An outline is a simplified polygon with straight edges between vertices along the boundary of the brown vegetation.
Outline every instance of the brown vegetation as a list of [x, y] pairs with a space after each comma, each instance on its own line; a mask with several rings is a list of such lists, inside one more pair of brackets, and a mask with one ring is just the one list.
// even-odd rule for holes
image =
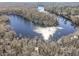
[[[28, 56], [26, 55], [31, 56], [36, 55], [41, 56], [39, 55], [48, 56], [54, 56], [56, 55], [61, 56], [59, 55], [64, 56], [62, 55], [67, 56], [76, 56], [78, 55], [79, 57], [79, 33], [78, 35], [79, 31], [76, 32], [67, 36], [61, 38], [57, 41], [56, 42], [54, 41], [49, 42], [51, 41], [44, 41], [41, 37], [27, 38], [26, 37], [24, 38], [16, 37], [16, 33], [15, 32], [11, 30], [11, 28], [8, 23], [9, 21], [8, 16], [2, 15], [0, 17], [0, 55], [3, 56], [21, 56], [19, 55], [24, 56]], [[12, 8], [4, 9], [6, 8], [2, 9], [0, 9], [0, 14], [16, 14], [21, 16], [25, 18], [28, 18], [28, 20], [33, 21], [35, 23], [42, 24], [46, 26], [51, 25], [55, 25], [56, 20], [56, 16], [55, 15], [51, 17], [46, 15], [42, 13], [40, 13], [33, 9], [26, 9]], [[70, 13], [71, 14], [68, 10], [67, 12], [63, 12], [63, 16], [65, 16], [70, 17], [68, 14]], [[77, 18], [73, 18], [73, 17], [77, 17], [79, 16], [74, 16], [72, 17], [70, 18], [75, 19]], [[60, 10], [61, 9], [55, 9], [54, 11]], [[52, 12], [54, 13], [56, 12]], [[77, 20], [76, 22], [78, 22]]]
[[19, 55], [24, 56], [28, 56], [26, 55], [30, 56], [33, 55], [31, 56], [36, 55], [40, 56], [38, 55], [49, 56], [47, 55], [51, 56], [58, 55], [63, 55], [67, 56], [68, 54], [68, 56], [73, 55], [71, 56], [75, 55], [79, 55], [79, 33], [78, 35], [79, 32], [74, 33], [68, 36], [66, 36], [58, 40], [57, 42], [53, 41], [49, 42], [50, 41], [44, 41], [40, 36], [39, 38], [37, 37], [31, 39], [29, 38], [22, 38], [16, 37], [16, 33], [13, 31], [12, 31], [10, 27], [7, 23], [8, 19], [7, 16], [3, 16], [5, 15], [1, 16], [0, 17], [0, 55], [5, 56], [19, 56], [17, 55], [21, 56]]
[[4, 9], [0, 9], [0, 14], [15, 14], [20, 16], [26, 19], [31, 21], [36, 24], [44, 26], [55, 26], [57, 23], [57, 17], [54, 13], [52, 16], [47, 15], [44, 13], [39, 12], [34, 8], [27, 8], [29, 9], [25, 8], [2, 8]]
[[52, 13], [54, 13], [60, 16], [60, 15], [70, 20], [72, 20], [72, 22], [76, 24], [78, 27], [79, 25], [79, 7], [78, 6], [76, 7], [64, 6], [62, 7], [53, 7], [49, 9], [45, 9], [48, 11]]

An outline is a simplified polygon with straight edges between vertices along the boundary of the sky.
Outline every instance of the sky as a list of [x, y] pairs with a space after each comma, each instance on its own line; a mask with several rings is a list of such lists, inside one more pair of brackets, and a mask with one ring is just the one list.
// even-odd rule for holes
[[0, 2], [79, 2], [79, 0], [0, 0]]

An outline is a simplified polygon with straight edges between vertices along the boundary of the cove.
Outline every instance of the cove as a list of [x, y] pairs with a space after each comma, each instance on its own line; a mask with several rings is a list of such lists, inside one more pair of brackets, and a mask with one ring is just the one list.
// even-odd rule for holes
[[32, 23], [32, 22], [26, 20], [28, 19], [25, 19], [17, 15], [9, 15], [10, 24], [14, 31], [16, 32], [17, 36], [22, 35], [20, 36], [30, 37], [41, 36], [44, 38], [42, 39], [48, 40], [52, 38], [53, 40], [57, 40], [63, 36], [69, 35], [70, 34], [76, 31], [75, 26], [73, 23], [64, 18], [59, 16], [57, 19], [58, 23], [59, 24], [55, 27], [45, 27], [37, 26], [37, 25]]

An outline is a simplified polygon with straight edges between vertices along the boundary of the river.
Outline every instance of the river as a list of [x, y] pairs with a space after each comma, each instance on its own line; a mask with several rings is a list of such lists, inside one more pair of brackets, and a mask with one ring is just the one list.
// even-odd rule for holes
[[70, 34], [76, 31], [75, 26], [72, 22], [67, 20], [67, 19], [64, 18], [59, 16], [57, 19], [58, 23], [59, 24], [55, 27], [51, 26], [53, 27], [44, 27], [38, 26], [29, 21], [28, 21], [25, 19], [17, 15], [9, 15], [10, 24], [14, 31], [15, 31], [18, 37], [20, 35], [24, 37], [25, 36], [26, 37], [30, 37], [41, 36], [44, 38], [42, 39], [49, 40], [52, 36], [52, 39], [56, 39], [56, 40], [62, 37], [63, 36], [69, 35]]

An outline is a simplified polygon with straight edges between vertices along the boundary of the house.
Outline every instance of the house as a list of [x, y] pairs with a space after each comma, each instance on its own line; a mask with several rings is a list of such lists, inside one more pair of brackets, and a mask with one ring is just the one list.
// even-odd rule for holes
[[44, 10], [44, 6], [43, 5], [39, 5], [38, 4], [37, 9], [39, 12], [43, 12]]

